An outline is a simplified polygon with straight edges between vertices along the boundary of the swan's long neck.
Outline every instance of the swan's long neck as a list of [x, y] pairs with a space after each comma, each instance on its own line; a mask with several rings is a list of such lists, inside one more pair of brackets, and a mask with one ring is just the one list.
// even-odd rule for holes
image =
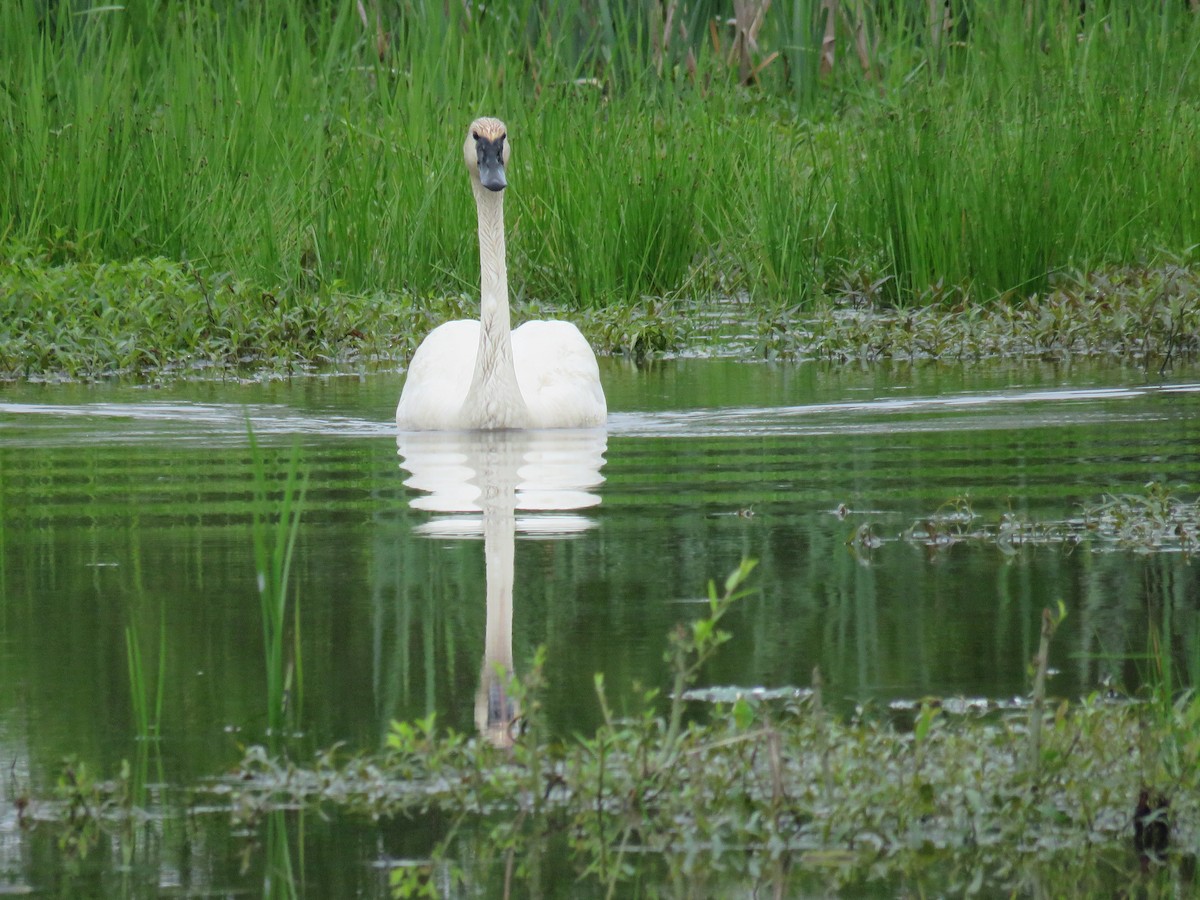
[[528, 412], [517, 382], [512, 351], [503, 214], [503, 193], [486, 190], [476, 179], [471, 179], [477, 207], [481, 270], [481, 293], [480, 338], [471, 385], [464, 409], [472, 427], [492, 429], [527, 427]]

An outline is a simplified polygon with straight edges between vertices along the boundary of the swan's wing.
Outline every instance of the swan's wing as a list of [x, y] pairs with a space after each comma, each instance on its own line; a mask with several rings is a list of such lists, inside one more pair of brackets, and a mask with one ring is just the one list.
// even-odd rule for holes
[[459, 417], [471, 383], [479, 339], [480, 322], [472, 320], [457, 320], [444, 323], [429, 333], [419, 346], [409, 366], [396, 414], [398, 427], [403, 430], [449, 430], [462, 427]]
[[576, 326], [564, 321], [529, 321], [512, 332], [513, 352], [518, 384], [530, 413], [532, 426], [536, 428], [571, 427], [587, 427], [605, 424], [607, 409], [594, 352]]

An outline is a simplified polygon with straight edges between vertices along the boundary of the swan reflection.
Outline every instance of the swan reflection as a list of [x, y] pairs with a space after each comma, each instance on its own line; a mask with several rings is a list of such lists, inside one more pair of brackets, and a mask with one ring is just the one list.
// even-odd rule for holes
[[398, 446], [401, 467], [410, 473], [404, 484], [421, 492], [409, 505], [436, 514], [414, 530], [421, 535], [443, 539], [484, 538], [487, 619], [484, 656], [474, 716], [482, 736], [499, 747], [512, 744], [512, 725], [519, 713], [506, 690], [512, 675], [512, 628], [515, 539], [518, 533], [530, 537], [568, 536], [591, 529], [595, 521], [578, 512], [598, 505], [608, 434], [602, 429], [581, 430], [399, 433]]

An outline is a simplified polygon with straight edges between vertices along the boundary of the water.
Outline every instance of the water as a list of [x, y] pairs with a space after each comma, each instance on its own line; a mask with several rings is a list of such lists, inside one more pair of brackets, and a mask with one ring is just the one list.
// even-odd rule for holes
[[[1167, 620], [1185, 650], [1200, 604], [1200, 581], [1185, 556], [1056, 544], [1005, 551], [985, 541], [935, 548], [897, 537], [940, 510], [969, 507], [986, 523], [1009, 511], [1036, 522], [1063, 522], [1110, 493], [1137, 492], [1154, 480], [1191, 499], [1200, 484], [1200, 370], [1179, 368], [1165, 380], [1148, 380], [1136, 369], [1082, 366], [828, 368], [697, 360], [603, 369], [613, 419], [605, 434], [398, 441], [391, 420], [400, 381], [394, 375], [314, 377], [275, 383], [77, 386], [7, 385], [0, 388], [0, 848], [0, 890], [58, 885], [64, 856], [47, 830], [21, 830], [14, 800], [27, 792], [47, 796], [67, 756], [107, 779], [136, 754], [125, 629], [131, 628], [152, 674], [164, 659], [161, 799], [227, 770], [265, 729], [265, 677], [250, 533], [252, 498], [247, 417], [273, 464], [298, 440], [311, 478], [292, 574], [301, 602], [304, 746], [375, 750], [391, 720], [437, 712], [442, 722], [503, 741], [509, 707], [494, 666], [524, 671], [537, 645], [546, 645], [549, 721], [565, 735], [596, 724], [592, 674], [603, 671], [613, 703], [625, 706], [635, 684], [664, 687], [666, 634], [677, 621], [695, 615], [709, 579], [722, 580], [746, 555], [760, 560], [753, 582], [759, 589], [729, 620], [735, 636], [704, 675], [710, 687], [803, 688], [819, 664], [829, 696], [846, 709], [932, 695], [1002, 699], [1023, 693], [1042, 607], [1063, 600], [1069, 615], [1056, 643], [1054, 692], [1075, 697], [1108, 680], [1132, 691], [1151, 628]], [[152, 893], [173, 886], [196, 892], [262, 888], [264, 854], [236, 835], [223, 814], [186, 826], [169, 817], [147, 827], [137, 867], [121, 855], [129, 847], [110, 835], [73, 876], [100, 893]], [[310, 823], [305, 827], [306, 871], [326, 896], [382, 892], [389, 860], [427, 854], [438, 823]], [[868, 524], [884, 543], [867, 554], [850, 546], [857, 529]]]

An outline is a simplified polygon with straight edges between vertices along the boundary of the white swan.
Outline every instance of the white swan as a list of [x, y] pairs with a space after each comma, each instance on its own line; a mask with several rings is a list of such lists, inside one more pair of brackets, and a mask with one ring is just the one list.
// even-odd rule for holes
[[497, 119], [484, 117], [472, 122], [463, 149], [477, 208], [481, 267], [481, 321], [461, 320], [441, 324], [424, 339], [412, 359], [397, 409], [397, 424], [402, 431], [592, 427], [606, 423], [607, 409], [595, 356], [577, 327], [565, 321], [531, 321], [511, 331], [508, 295], [502, 194], [507, 185], [505, 171], [510, 152], [505, 125]]

